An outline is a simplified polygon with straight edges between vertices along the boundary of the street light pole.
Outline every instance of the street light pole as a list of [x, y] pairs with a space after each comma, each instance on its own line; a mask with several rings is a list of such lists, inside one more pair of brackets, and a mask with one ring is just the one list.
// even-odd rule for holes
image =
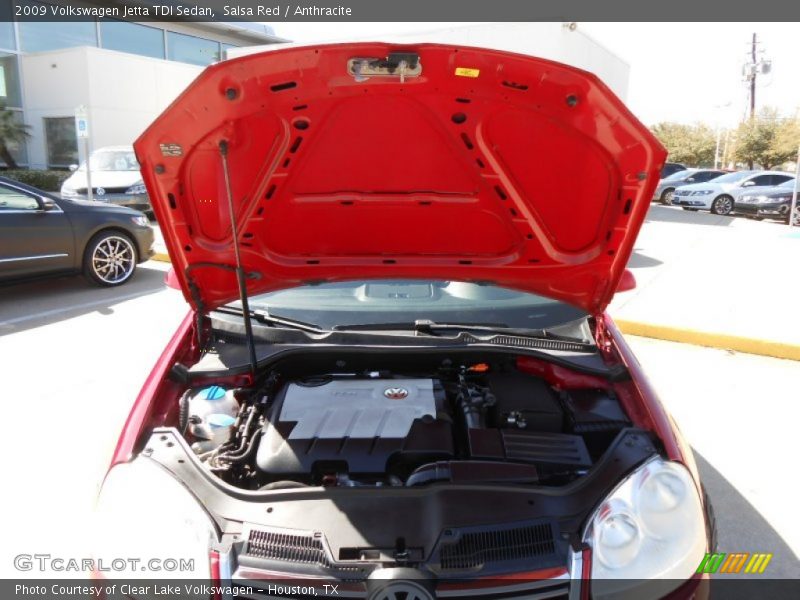
[[791, 206], [789, 214], [789, 226], [790, 228], [794, 226], [795, 212], [796, 214], [798, 195], [798, 187], [800, 184], [797, 179], [800, 179], [800, 147], [799, 145], [797, 158], [796, 173], [792, 198]]

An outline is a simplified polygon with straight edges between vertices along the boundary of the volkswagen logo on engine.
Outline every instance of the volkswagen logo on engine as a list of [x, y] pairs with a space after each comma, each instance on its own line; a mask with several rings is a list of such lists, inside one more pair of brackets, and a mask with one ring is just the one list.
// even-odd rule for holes
[[385, 389], [383, 393], [386, 398], [393, 400], [401, 400], [407, 398], [409, 394], [408, 390], [404, 388], [400, 387], [391, 387], [386, 389]]

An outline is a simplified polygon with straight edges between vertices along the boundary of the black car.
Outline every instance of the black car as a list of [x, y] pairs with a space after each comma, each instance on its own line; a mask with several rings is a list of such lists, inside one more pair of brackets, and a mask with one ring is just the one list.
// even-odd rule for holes
[[741, 215], [753, 217], [759, 220], [766, 218], [778, 219], [788, 223], [792, 200], [795, 187], [795, 179], [792, 178], [767, 191], [761, 191], [756, 193], [743, 195], [735, 201], [734, 212]]
[[30, 186], [0, 176], [0, 282], [58, 273], [82, 272], [92, 281], [102, 286], [114, 286], [123, 284], [131, 278], [138, 263], [145, 261], [153, 255], [154, 232], [144, 214], [132, 209], [94, 202], [59, 199]]
[[687, 168], [686, 166], [680, 163], [666, 162], [662, 168], [660, 174], [660, 178], [663, 179], [671, 175], [676, 172], [686, 170]]

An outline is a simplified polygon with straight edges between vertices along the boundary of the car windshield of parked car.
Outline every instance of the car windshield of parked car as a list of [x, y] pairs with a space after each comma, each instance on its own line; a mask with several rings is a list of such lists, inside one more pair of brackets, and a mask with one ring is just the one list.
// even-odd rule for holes
[[[575, 307], [538, 295], [496, 286], [456, 281], [428, 280], [362, 280], [356, 281], [308, 285], [249, 297], [250, 310], [267, 309], [270, 316], [289, 318], [329, 329], [338, 326], [366, 326], [372, 324], [412, 324], [417, 320], [430, 320], [440, 323], [451, 323], [532, 329], [546, 329], [572, 322], [587, 317], [587, 313]], [[241, 308], [237, 302], [230, 305]]]
[[719, 177], [712, 179], [713, 183], [735, 183], [744, 180], [758, 171], [741, 171], [737, 172], [728, 173]]
[[[94, 152], [90, 158], [90, 164], [92, 172], [99, 171], [138, 171], [140, 167], [133, 152], [124, 150], [114, 151], [105, 150]], [[79, 170], [85, 170], [85, 163], [83, 163]]]

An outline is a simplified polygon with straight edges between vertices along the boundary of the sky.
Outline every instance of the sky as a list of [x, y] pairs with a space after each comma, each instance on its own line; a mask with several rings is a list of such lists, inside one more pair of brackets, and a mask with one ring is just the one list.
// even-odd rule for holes
[[[742, 81], [742, 66], [748, 59], [753, 32], [757, 34], [762, 57], [772, 61], [772, 74], [762, 77], [756, 93], [757, 107], [775, 106], [783, 116], [794, 116], [800, 108], [800, 23], [578, 23], [579, 28], [628, 63], [631, 68], [627, 105], [648, 126], [665, 120], [686, 123], [704, 122], [715, 127], [735, 126], [745, 113], [748, 103], [747, 87]], [[270, 23], [277, 35], [299, 42], [321, 42], [333, 39], [379, 39], [382, 35], [427, 31], [459, 24], [449, 23]]]

